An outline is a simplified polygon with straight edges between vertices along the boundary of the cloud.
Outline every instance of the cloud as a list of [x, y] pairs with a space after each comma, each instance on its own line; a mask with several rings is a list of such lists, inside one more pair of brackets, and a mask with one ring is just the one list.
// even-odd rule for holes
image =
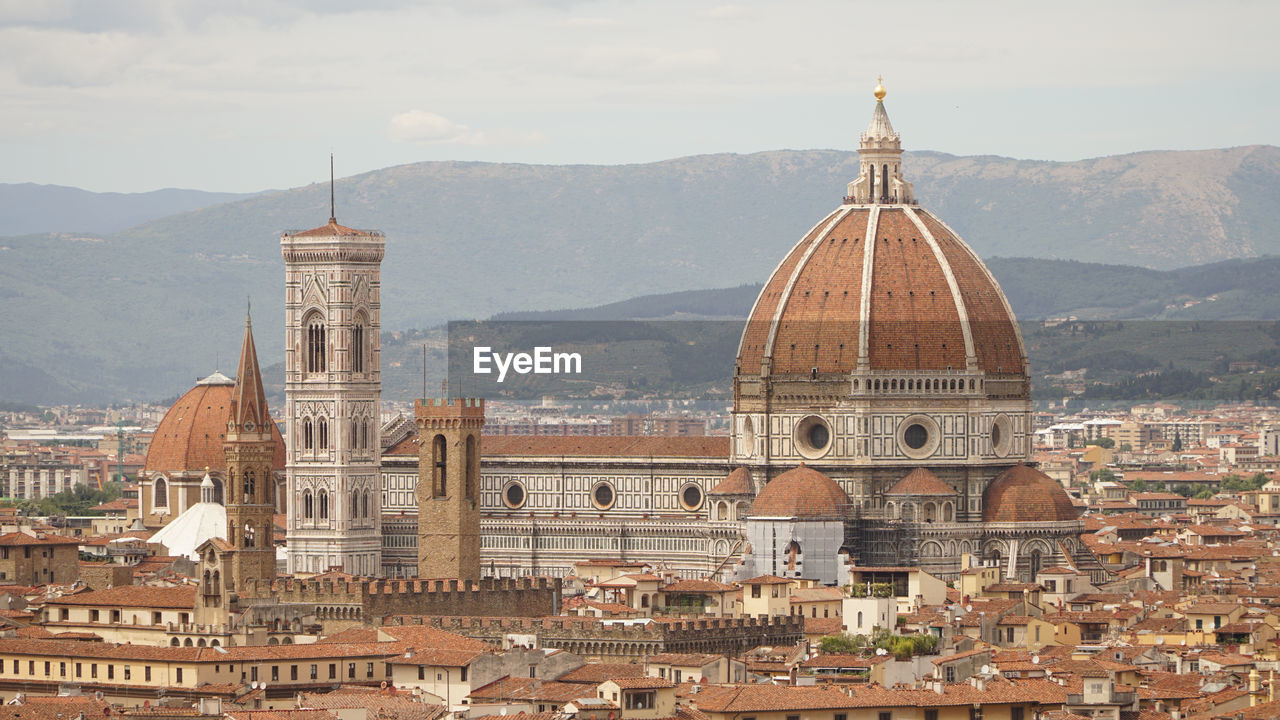
[[620, 23], [615, 19], [598, 17], [574, 17], [562, 21], [556, 24], [561, 27], [571, 28], [590, 29], [615, 26]]
[[740, 6], [730, 4], [728, 5], [723, 5], [704, 11], [700, 11], [697, 15], [700, 19], [715, 20], [728, 20], [737, 19], [743, 17], [745, 13], [744, 9]]
[[473, 130], [467, 125], [454, 122], [438, 114], [418, 109], [414, 109], [392, 116], [389, 126], [389, 135], [392, 141], [428, 144], [483, 145], [518, 145], [541, 144], [547, 139], [539, 132], [498, 129], [486, 132]]

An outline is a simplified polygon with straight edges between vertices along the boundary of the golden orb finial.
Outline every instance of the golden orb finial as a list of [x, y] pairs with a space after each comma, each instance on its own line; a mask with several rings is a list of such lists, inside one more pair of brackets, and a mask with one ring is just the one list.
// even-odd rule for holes
[[883, 85], [883, 80], [882, 76], [878, 76], [878, 82], [873, 92], [878, 102], [883, 100], [887, 93]]

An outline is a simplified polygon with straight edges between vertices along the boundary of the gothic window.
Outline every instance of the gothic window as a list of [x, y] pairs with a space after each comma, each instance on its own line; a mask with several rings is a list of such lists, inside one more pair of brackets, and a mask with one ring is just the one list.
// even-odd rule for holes
[[1038, 575], [1041, 569], [1042, 561], [1042, 554], [1039, 549], [1035, 549], [1030, 554], [1030, 570], [1032, 582], [1034, 580], [1035, 576]]
[[305, 373], [325, 373], [326, 347], [326, 328], [320, 313], [316, 312], [310, 315], [304, 325], [306, 339], [304, 353]]
[[366, 339], [366, 331], [364, 323], [364, 317], [356, 319], [356, 323], [352, 330], [352, 343], [351, 347], [352, 359], [352, 371], [356, 373], [365, 373]]
[[321, 488], [318, 492], [317, 504], [318, 506], [318, 518], [321, 520], [329, 520], [329, 499], [327, 491]]
[[370, 506], [371, 492], [367, 490], [362, 495], [362, 517], [368, 518], [371, 517], [371, 513]]
[[302, 425], [302, 445], [304, 450], [312, 450], [314, 447], [314, 434], [312, 422], [310, 418], [304, 418]]
[[352, 491], [350, 498], [349, 518], [354, 519], [359, 516], [358, 510], [359, 508], [359, 491]]
[[247, 548], [251, 548], [255, 547], [256, 539], [256, 532], [252, 523], [246, 523], [244, 527], [243, 538], [244, 536], [244, 546]]
[[466, 474], [465, 497], [469, 499], [475, 499], [477, 496], [476, 490], [479, 465], [479, 459], [476, 450], [475, 435], [468, 435], [465, 448]]
[[316, 421], [317, 449], [325, 450], [329, 448], [329, 443], [328, 426], [326, 418], [321, 417]]
[[348, 447], [350, 450], [354, 450], [358, 448], [358, 428], [360, 421], [357, 419], [352, 419], [349, 425], [350, 432], [349, 433], [349, 443]]
[[244, 502], [252, 502], [255, 497], [256, 489], [256, 480], [254, 471], [250, 469], [245, 471], [243, 485]]
[[447, 495], [446, 478], [446, 438], [442, 435], [436, 435], [433, 440], [433, 449], [432, 456], [434, 461], [433, 470], [433, 481], [432, 485], [434, 497], [443, 497]]
[[369, 449], [370, 437], [370, 420], [366, 418], [363, 421], [360, 426], [360, 449]]
[[303, 494], [303, 517], [309, 520], [314, 517], [313, 497], [310, 490], [305, 490]]
[[167, 488], [167, 483], [162, 477], [155, 480], [153, 491], [153, 507], [168, 507]]

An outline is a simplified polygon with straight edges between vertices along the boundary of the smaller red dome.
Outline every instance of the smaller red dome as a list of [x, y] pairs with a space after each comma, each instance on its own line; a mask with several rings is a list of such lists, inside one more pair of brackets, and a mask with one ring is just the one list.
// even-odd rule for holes
[[710, 495], [748, 495], [753, 492], [750, 472], [746, 468], [740, 467], [735, 469], [723, 480], [706, 493]]
[[1061, 484], [1039, 471], [1027, 465], [1019, 464], [1001, 473], [988, 485], [983, 495], [983, 519], [987, 522], [1058, 522], [1077, 520], [1078, 514], [1068, 495]]
[[780, 475], [765, 485], [752, 504], [748, 515], [754, 517], [785, 517], [818, 520], [824, 519], [843, 520], [846, 516], [849, 503], [846, 493], [828, 476], [804, 465]]

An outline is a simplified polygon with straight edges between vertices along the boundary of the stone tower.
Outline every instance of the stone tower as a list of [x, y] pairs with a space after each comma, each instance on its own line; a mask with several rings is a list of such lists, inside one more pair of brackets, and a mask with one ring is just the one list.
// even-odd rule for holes
[[[227, 468], [226, 499], [227, 541], [230, 546], [227, 581], [231, 590], [243, 589], [245, 579], [273, 579], [276, 575], [276, 562], [273, 538], [275, 478], [273, 468], [275, 448], [273, 421], [269, 415], [252, 332], [251, 322], [247, 316], [237, 379], [233, 389], [224, 445]], [[201, 490], [212, 495], [213, 483], [205, 478], [209, 486]]]
[[306, 231], [286, 233], [280, 238], [286, 269], [286, 414], [289, 419], [287, 477], [288, 509], [288, 568], [291, 573], [321, 572], [335, 567], [354, 575], [371, 576], [381, 572], [379, 400], [380, 396], [380, 266], [386, 242], [381, 232], [358, 230], [339, 225], [332, 216], [326, 225]]
[[452, 578], [475, 580], [480, 579], [480, 533], [479, 486], [481, 433], [484, 423], [484, 403], [482, 399], [429, 399], [415, 402], [415, 417], [420, 443], [417, 493], [418, 509], [418, 576], [424, 578]]

